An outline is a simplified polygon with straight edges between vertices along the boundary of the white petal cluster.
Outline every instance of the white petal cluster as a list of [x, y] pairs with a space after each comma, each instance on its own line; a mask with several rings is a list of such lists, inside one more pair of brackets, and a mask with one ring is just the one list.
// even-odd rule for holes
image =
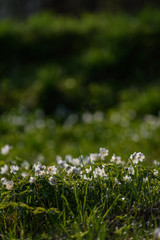
[[100, 160], [100, 157], [98, 153], [91, 153], [90, 155], [90, 159], [91, 163], [95, 164], [93, 163], [98, 160], [99, 158]]
[[34, 177], [30, 177], [29, 181], [31, 184], [35, 182], [36, 180], [36, 178]]
[[123, 180], [126, 182], [131, 182], [132, 180], [131, 176], [126, 175], [126, 176], [123, 177]]
[[27, 177], [28, 175], [28, 173], [26, 172], [22, 172], [21, 175], [23, 178]]
[[100, 177], [102, 177], [107, 179], [108, 178], [106, 173], [105, 172], [104, 168], [101, 169], [100, 167], [96, 167], [93, 172], [94, 179], [95, 178]]
[[54, 166], [49, 166], [47, 169], [47, 174], [52, 175], [57, 174], [58, 173], [58, 169]]
[[7, 155], [10, 151], [10, 150], [12, 147], [10, 145], [6, 144], [5, 146], [1, 148], [1, 154], [3, 155]]
[[10, 173], [16, 174], [19, 169], [20, 168], [16, 165], [11, 165], [10, 168]]
[[153, 173], [156, 177], [157, 177], [159, 173], [157, 169], [156, 171], [154, 168]]
[[92, 171], [92, 167], [90, 165], [90, 168], [86, 169], [88, 168], [85, 169], [86, 173], [90, 173]]
[[137, 165], [139, 162], [143, 162], [143, 161], [145, 157], [143, 153], [139, 152], [138, 153], [134, 152], [130, 157], [131, 161], [132, 159], [133, 164]]
[[111, 158], [110, 162], [114, 163], [118, 165], [122, 164], [123, 165], [124, 165], [124, 161], [121, 161], [121, 157], [120, 156], [116, 156], [114, 153]]
[[7, 174], [9, 169], [7, 164], [5, 164], [5, 165], [1, 167], [1, 174], [4, 175], [2, 174]]
[[51, 185], [55, 185], [57, 181], [56, 178], [57, 177], [52, 176], [49, 178], [49, 182]]
[[115, 180], [115, 184], [120, 185], [121, 185], [121, 181], [120, 183], [116, 177]]
[[143, 179], [143, 183], [147, 183], [148, 181], [148, 177], [144, 178]]
[[6, 179], [7, 178], [2, 178], [1, 181], [2, 185], [5, 185], [7, 190], [12, 190], [14, 187], [14, 182]]
[[73, 166], [69, 166], [66, 170], [66, 172], [68, 175], [73, 174], [80, 175], [81, 173], [81, 168], [78, 168]]
[[159, 227], [155, 229], [153, 234], [155, 239], [160, 239], [160, 228]]
[[42, 176], [46, 174], [46, 171], [45, 173], [46, 166], [41, 164], [39, 161], [38, 163], [33, 165], [33, 168], [32, 168], [35, 173], [35, 176]]
[[109, 150], [105, 148], [100, 148], [100, 153], [99, 154], [101, 159], [104, 160], [105, 160], [105, 157], [108, 156], [109, 152]]
[[134, 175], [135, 171], [133, 167], [132, 166], [131, 164], [128, 168], [128, 174]]
[[25, 170], [29, 170], [30, 166], [29, 162], [25, 160], [21, 165], [21, 167], [25, 169]]

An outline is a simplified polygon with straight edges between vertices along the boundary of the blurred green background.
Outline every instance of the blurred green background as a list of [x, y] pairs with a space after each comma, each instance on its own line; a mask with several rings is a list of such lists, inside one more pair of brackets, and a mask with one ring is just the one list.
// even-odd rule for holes
[[129, 2], [124, 0], [114, 1], [69, 1], [61, 3], [57, 1], [31, 1], [22, 3], [16, 0], [13, 7], [10, 1], [0, 1], [0, 44], [1, 48], [0, 55], [0, 146], [7, 144], [13, 145], [12, 153], [5, 158], [11, 159], [14, 155], [32, 161], [40, 160], [54, 161], [57, 154], [61, 154], [64, 158], [68, 152], [76, 156], [98, 151], [98, 147], [106, 147], [113, 152], [120, 154], [126, 159], [128, 155], [135, 151], [143, 151], [148, 157], [148, 162], [158, 158], [160, 153], [159, 146], [160, 120], [159, 114], [160, 106], [160, 69], [159, 65], [160, 53], [160, 3], [156, 1], [133, 1]]

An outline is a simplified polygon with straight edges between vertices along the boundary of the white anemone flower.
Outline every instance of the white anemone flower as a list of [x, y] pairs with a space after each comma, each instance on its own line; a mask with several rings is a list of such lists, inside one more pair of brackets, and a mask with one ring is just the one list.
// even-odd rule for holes
[[138, 164], [139, 162], [143, 162], [143, 161], [145, 157], [143, 153], [139, 152], [138, 153], [134, 152], [135, 153], [131, 154], [130, 159], [132, 160], [133, 164]]
[[143, 183], [147, 183], [148, 181], [148, 177], [144, 178], [143, 179]]
[[21, 165], [21, 167], [25, 169], [25, 170], [29, 170], [30, 166], [30, 163], [29, 162], [25, 160]]
[[23, 178], [27, 177], [28, 175], [26, 172], [22, 172], [21, 175]]
[[2, 175], [8, 173], [8, 169], [9, 171], [8, 165], [5, 164], [5, 165], [1, 167], [1, 173]]
[[133, 167], [132, 166], [131, 164], [128, 168], [128, 174], [130, 174], [134, 175], [135, 171]]
[[125, 175], [127, 176], [123, 177], [123, 180], [127, 182], [130, 182], [132, 180], [131, 176]]
[[49, 178], [49, 182], [51, 185], [55, 185], [57, 181], [56, 178], [57, 177], [52, 176]]
[[156, 171], [154, 168], [153, 172], [154, 170], [153, 174], [157, 177], [159, 173], [157, 169]]
[[153, 234], [155, 238], [156, 239], [160, 239], [160, 228], [159, 227], [155, 229]]
[[92, 170], [92, 168], [91, 165], [89, 169], [85, 168], [87, 169], [85, 169], [86, 173], [90, 173]]
[[8, 180], [4, 177], [0, 179], [2, 180], [1, 181], [2, 185], [5, 185], [7, 181]]
[[47, 174], [53, 175], [58, 173], [58, 169], [54, 166], [49, 166], [47, 169]]
[[10, 168], [10, 173], [16, 174], [19, 169], [20, 168], [16, 165], [11, 165]]
[[34, 177], [30, 177], [29, 181], [31, 184], [35, 182], [36, 180], [36, 178]]
[[12, 181], [6, 181], [5, 186], [6, 184], [6, 189], [8, 190], [12, 190], [14, 187], [14, 182]]
[[100, 158], [100, 155], [97, 153], [91, 153], [90, 155], [90, 159], [91, 163], [93, 163]]
[[10, 145], [6, 144], [5, 146], [1, 148], [1, 154], [3, 155], [7, 155], [10, 151], [10, 150], [12, 147]]
[[107, 155], [108, 157], [109, 150], [105, 148], [100, 148], [100, 157], [103, 161]]
[[93, 172], [94, 178], [101, 177], [103, 177], [107, 179], [108, 177], [104, 170], [104, 168], [101, 169], [100, 167], [96, 167]]

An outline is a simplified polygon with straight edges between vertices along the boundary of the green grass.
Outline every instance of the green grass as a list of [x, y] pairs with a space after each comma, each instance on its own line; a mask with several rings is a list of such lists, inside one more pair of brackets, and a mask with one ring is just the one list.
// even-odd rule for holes
[[[158, 170], [160, 166], [153, 166], [153, 159], [159, 161], [159, 145], [160, 121], [159, 116], [149, 115], [140, 116], [132, 109], [126, 110], [129, 102], [125, 101], [125, 104], [121, 104], [117, 109], [113, 109], [106, 113], [86, 113], [82, 115], [71, 115], [61, 124], [55, 119], [48, 118], [43, 115], [43, 111], [37, 110], [34, 114], [27, 113], [24, 109], [20, 109], [1, 116], [0, 123], [1, 135], [0, 146], [2, 149], [6, 143], [12, 146], [12, 147], [7, 155], [0, 154], [0, 161], [1, 167], [6, 164], [9, 166], [17, 164], [20, 168], [16, 175], [9, 172], [0, 176], [13, 181], [14, 185], [13, 189], [7, 190], [5, 185], [1, 185], [0, 194], [0, 231], [2, 239], [153, 239], [153, 230], [159, 226], [159, 204], [160, 178], [159, 173], [155, 176], [154, 169]], [[84, 156], [79, 162], [79, 166], [73, 170], [68, 167], [58, 165], [59, 172], [55, 173], [52, 186], [49, 182], [50, 175], [37, 176], [35, 182], [31, 184], [28, 180], [35, 175], [32, 166], [39, 161], [48, 166], [57, 165], [56, 156], [61, 155], [63, 160], [68, 159], [67, 153], [76, 158], [83, 154]], [[94, 164], [88, 163], [84, 166], [86, 155], [97, 152], [100, 147], [104, 147], [109, 149], [109, 154], [103, 161], [99, 159]], [[129, 156], [134, 152], [143, 152], [146, 157], [144, 161], [135, 166]], [[118, 164], [110, 161], [113, 153], [120, 156], [124, 164]], [[107, 177], [99, 176], [95, 177], [94, 169], [99, 168], [104, 170]], [[24, 160], [28, 161], [30, 165], [29, 169], [24, 169]], [[92, 166], [92, 171], [87, 174], [84, 172]], [[128, 182], [123, 178], [127, 175], [131, 177]], [[74, 167], [74, 159], [67, 164]], [[28, 176], [22, 177], [24, 171]], [[132, 170], [128, 170], [128, 166], [132, 166]], [[148, 176], [148, 181], [144, 181]]]
[[[23, 178], [20, 174], [24, 171], [24, 167], [19, 163], [20, 168], [15, 174], [8, 171], [2, 176], [13, 181], [14, 186], [9, 187], [5, 183], [1, 185], [0, 221], [1, 219], [0, 230], [2, 239], [116, 239], [150, 239], [153, 235], [153, 231], [159, 224], [159, 201], [160, 181], [159, 174], [154, 173], [159, 168], [158, 166], [146, 167], [140, 162], [137, 164], [133, 163], [134, 159], [130, 157], [130, 160], [124, 163], [115, 161], [109, 161], [109, 157], [105, 157], [102, 161], [99, 155], [99, 160], [95, 161], [91, 166], [89, 173], [85, 170], [90, 168], [89, 161], [85, 167], [79, 159], [79, 166], [73, 166], [71, 161], [65, 163], [68, 165], [59, 165], [57, 170], [53, 173], [47, 174], [47, 168], [40, 164], [37, 169], [33, 165], [32, 169], [25, 170], [28, 176]], [[30, 176], [34, 177], [34, 182], [29, 182]], [[51, 184], [49, 180], [52, 175], [54, 178]], [[11, 166], [12, 162], [8, 162], [8, 166]], [[128, 175], [128, 180], [124, 177]]]

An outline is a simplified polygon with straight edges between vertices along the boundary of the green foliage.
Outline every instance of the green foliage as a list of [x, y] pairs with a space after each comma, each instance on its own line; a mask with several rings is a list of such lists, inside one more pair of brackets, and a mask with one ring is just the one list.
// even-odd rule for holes
[[[153, 236], [153, 229], [157, 226], [159, 220], [158, 216], [160, 183], [159, 174], [155, 174], [159, 168], [154, 169], [150, 166], [149, 170], [142, 165], [133, 163], [130, 156], [130, 161], [124, 166], [120, 161], [117, 165], [116, 161], [110, 162], [100, 160], [91, 165], [90, 173], [87, 172], [89, 166], [81, 166], [81, 172], [69, 172], [69, 167], [60, 168], [57, 174], [46, 173], [41, 175], [40, 171], [36, 177], [38, 164], [40, 168], [47, 169], [39, 163], [31, 169], [27, 169], [29, 176], [21, 178], [20, 173], [24, 170], [21, 164], [17, 174], [6, 172], [5, 177], [13, 181], [13, 186], [8, 189], [8, 185], [2, 181], [0, 193], [1, 202], [0, 205], [0, 218], [1, 222], [0, 227], [2, 239], [8, 238], [13, 239], [43, 239], [48, 238], [81, 239], [106, 239], [106, 237], [113, 239], [133, 237], [136, 232], [138, 239], [144, 238], [149, 234]], [[54, 177], [55, 181], [52, 185], [50, 182], [50, 177]], [[29, 182], [30, 176], [34, 176], [34, 182]], [[105, 170], [105, 174], [101, 176], [101, 170]], [[98, 169], [99, 175], [94, 175]], [[126, 180], [126, 176], [129, 176], [129, 180]], [[130, 173], [131, 167], [134, 172]], [[78, 168], [74, 167], [73, 168], [78, 170]], [[84, 177], [87, 173], [87, 178]], [[139, 227], [136, 227], [141, 223]]]
[[[50, 114], [55, 112], [58, 106], [63, 104], [68, 110], [77, 112], [87, 109], [94, 111], [98, 109], [104, 110], [115, 105], [118, 101], [118, 97], [122, 89], [126, 89], [135, 85], [139, 88], [143, 89], [146, 83], [158, 81], [160, 72], [158, 63], [160, 52], [159, 45], [160, 27], [159, 10], [145, 10], [136, 16], [132, 16], [124, 14], [114, 15], [107, 13], [94, 15], [90, 14], [85, 14], [78, 18], [65, 17], [53, 15], [45, 13], [32, 17], [24, 22], [18, 23], [19, 22], [3, 21], [0, 24], [0, 43], [3, 47], [1, 50], [0, 76], [1, 80], [0, 87], [0, 107], [1, 113], [16, 106], [20, 103], [24, 104], [27, 108], [32, 110], [38, 107], [43, 108], [46, 113]], [[49, 109], [49, 103], [52, 102], [52, 105]]]

